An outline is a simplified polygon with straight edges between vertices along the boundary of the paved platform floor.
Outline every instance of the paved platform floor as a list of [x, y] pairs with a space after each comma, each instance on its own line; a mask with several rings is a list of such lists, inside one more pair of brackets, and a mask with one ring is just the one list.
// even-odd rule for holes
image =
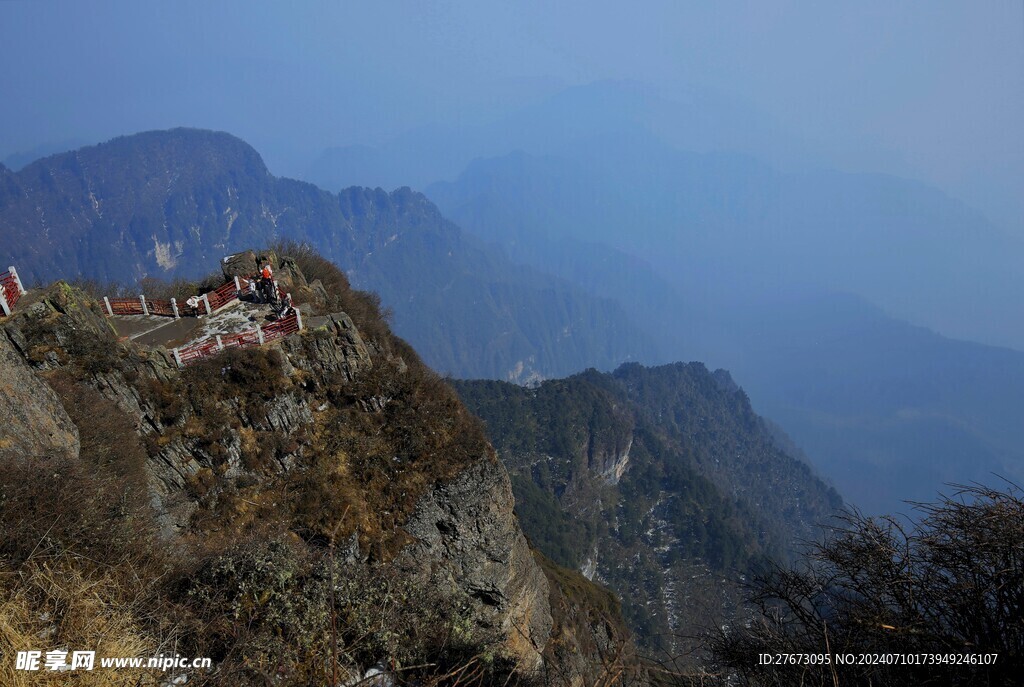
[[138, 344], [150, 347], [162, 346], [166, 348], [179, 347], [218, 335], [226, 335], [251, 330], [258, 324], [267, 325], [274, 321], [273, 313], [269, 305], [242, 301], [235, 301], [209, 316], [199, 317], [183, 317], [176, 320], [169, 317], [137, 315], [115, 316], [108, 319], [120, 337], [128, 338]]

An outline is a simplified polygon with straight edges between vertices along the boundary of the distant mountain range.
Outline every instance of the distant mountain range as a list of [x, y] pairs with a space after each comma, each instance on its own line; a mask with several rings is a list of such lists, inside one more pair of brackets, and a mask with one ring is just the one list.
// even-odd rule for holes
[[[68, 275], [133, 283], [144, 277], [195, 276], [220, 255], [285, 238], [309, 242], [348, 272], [356, 286], [377, 291], [394, 313], [394, 326], [437, 370], [458, 376], [523, 381], [562, 376], [590, 367], [609, 370], [628, 360], [651, 364], [694, 359], [731, 369], [748, 391], [757, 410], [780, 422], [850, 502], [873, 511], [898, 509], [901, 499], [931, 499], [944, 482], [994, 481], [993, 472], [1020, 481], [1024, 462], [1024, 353], [949, 339], [891, 317], [863, 298], [793, 275], [794, 264], [779, 246], [798, 251], [800, 235], [810, 240], [815, 216], [839, 232], [834, 244], [878, 264], [865, 284], [927, 283], [975, 259], [983, 265], [1003, 239], [963, 206], [929, 189], [886, 178], [828, 174], [819, 179], [777, 172], [746, 157], [654, 151], [656, 140], [640, 131], [605, 147], [610, 159], [591, 161], [565, 141], [562, 156], [513, 155], [472, 165], [456, 183], [430, 187], [445, 214], [418, 192], [350, 188], [334, 195], [305, 182], [273, 177], [252, 147], [228, 135], [189, 129], [135, 135], [35, 161], [18, 172], [0, 168], [0, 220], [9, 257], [29, 282]], [[936, 236], [948, 238], [927, 270], [905, 257], [909, 251], [923, 251]], [[858, 233], [852, 212], [865, 206], [879, 225]], [[834, 269], [836, 284], [852, 286], [853, 272]], [[792, 218], [796, 228], [786, 235], [781, 218]], [[843, 252], [817, 238], [819, 249]]]
[[224, 254], [286, 238], [309, 243], [346, 270], [357, 287], [376, 291], [393, 311], [396, 331], [413, 341], [430, 365], [445, 373], [525, 380], [536, 374], [565, 374], [579, 369], [581, 361], [607, 367], [652, 356], [653, 346], [615, 302], [590, 295], [561, 279], [513, 263], [498, 250], [462, 233], [422, 195], [403, 188], [389, 194], [380, 189], [352, 188], [333, 195], [310, 184], [271, 176], [256, 150], [228, 134], [180, 129], [129, 136], [39, 160], [16, 172], [0, 167], [0, 221], [9, 258], [28, 282], [73, 276], [132, 284], [145, 277], [197, 277]]
[[698, 359], [727, 367], [743, 381], [759, 411], [779, 421], [850, 501], [873, 512], [903, 509], [902, 499], [928, 500], [947, 482], [997, 482], [996, 475], [1020, 480], [1024, 469], [1024, 352], [950, 339], [886, 314], [871, 299], [919, 300], [935, 308], [976, 305], [978, 318], [1004, 325], [991, 311], [1012, 312], [1015, 244], [962, 205], [922, 186], [884, 177], [830, 173], [817, 178], [780, 174], [746, 157], [673, 153], [644, 135], [632, 145], [605, 146], [605, 159], [593, 152], [572, 157], [512, 155], [472, 164], [455, 183], [437, 183], [427, 190], [447, 215], [471, 232], [503, 246], [514, 259], [537, 265], [594, 293], [617, 300], [659, 344], [659, 360]]
[[679, 152], [648, 132], [636, 130], [568, 141], [547, 155], [516, 153], [472, 162], [455, 181], [434, 183], [425, 191], [449, 217], [474, 234], [511, 248], [541, 240], [571, 239], [603, 243], [649, 262], [684, 293], [728, 302], [746, 299], [748, 294], [795, 286], [857, 294], [896, 316], [957, 337], [1024, 348], [1024, 320], [1009, 316], [1019, 308], [1018, 294], [1024, 291], [1024, 242], [999, 230], [977, 211], [929, 186], [889, 176], [820, 170], [783, 172], [743, 154]]
[[606, 80], [567, 88], [539, 101], [489, 119], [421, 126], [375, 146], [361, 144], [331, 147], [312, 160], [303, 178], [327, 189], [339, 189], [355, 184], [392, 188], [405, 185], [422, 188], [435, 181], [455, 179], [475, 158], [501, 156], [513, 150], [542, 155], [557, 149], [569, 141], [602, 136], [617, 132], [642, 130], [653, 132], [677, 148], [702, 152], [724, 149], [746, 151], [780, 163], [823, 164], [822, 158], [814, 153], [809, 145], [772, 118], [750, 104], [715, 91], [695, 86], [685, 87], [670, 99], [642, 82], [626, 80]]
[[1024, 349], [1024, 321], [1015, 316], [1024, 282], [1019, 265], [1024, 259], [1024, 240], [999, 229], [980, 213], [932, 186], [892, 175], [836, 171], [816, 148], [747, 103], [695, 87], [667, 97], [637, 82], [604, 81], [568, 89], [492, 120], [417, 128], [378, 145], [329, 149], [312, 162], [304, 178], [332, 191], [352, 184], [423, 188], [463, 228], [503, 244], [521, 232], [604, 243], [650, 261], [668, 275], [685, 278], [686, 291], [771, 289], [785, 282], [860, 295], [892, 315], [954, 337]]

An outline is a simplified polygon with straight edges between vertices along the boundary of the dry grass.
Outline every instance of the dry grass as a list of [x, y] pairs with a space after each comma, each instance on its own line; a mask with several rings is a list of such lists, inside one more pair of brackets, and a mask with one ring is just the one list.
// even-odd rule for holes
[[350, 384], [336, 385], [328, 393], [332, 408], [317, 418], [317, 426], [312, 434], [310, 454], [303, 471], [294, 474], [292, 510], [296, 528], [315, 541], [325, 541], [342, 511], [350, 514], [340, 533], [346, 537], [358, 529], [363, 543], [375, 542], [382, 546], [381, 553], [392, 552], [406, 543], [401, 528], [422, 495], [434, 484], [448, 480], [474, 462], [487, 459], [491, 452], [480, 422], [466, 411], [452, 390], [442, 379], [425, 367], [409, 367], [404, 373], [386, 361], [381, 361]]
[[[82, 687], [156, 684], [157, 671], [134, 669], [101, 669], [98, 660], [99, 656], [122, 657], [149, 656], [159, 653], [159, 642], [142, 629], [137, 616], [145, 611], [129, 589], [125, 589], [118, 575], [104, 574], [87, 578], [76, 560], [69, 556], [22, 566], [19, 572], [4, 570], [0, 575], [0, 682], [4, 687], [25, 687], [41, 685], [65, 685], [71, 682]], [[70, 652], [76, 650], [96, 651], [97, 660], [94, 671], [77, 670], [72, 672], [16, 670], [14, 657], [18, 651], [36, 650], [44, 652], [58, 649]]]
[[4, 478], [0, 485], [0, 524], [4, 533], [0, 545], [0, 686], [68, 684], [87, 685], [157, 684], [149, 671], [97, 668], [92, 671], [16, 671], [15, 655], [20, 650], [69, 651], [95, 651], [97, 656], [124, 657], [149, 656], [160, 652], [152, 630], [166, 625], [155, 620], [165, 609], [158, 606], [157, 582], [166, 571], [166, 560], [159, 553], [147, 495], [144, 468], [145, 453], [129, 419], [98, 392], [76, 381], [75, 375], [63, 370], [46, 376], [80, 430], [80, 455], [76, 460], [60, 457], [25, 457], [0, 463]]

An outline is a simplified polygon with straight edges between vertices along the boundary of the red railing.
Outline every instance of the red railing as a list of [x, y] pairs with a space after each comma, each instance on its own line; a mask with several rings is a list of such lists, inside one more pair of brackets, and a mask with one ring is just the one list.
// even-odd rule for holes
[[208, 339], [191, 346], [177, 349], [175, 349], [175, 356], [180, 366], [185, 366], [195, 361], [205, 357], [211, 356], [219, 352], [219, 348], [215, 339]]
[[258, 345], [261, 343], [258, 331], [254, 329], [249, 331], [221, 337], [222, 348], [226, 349], [233, 347], [244, 347]]
[[211, 310], [216, 310], [239, 297], [234, 280], [226, 283], [217, 289], [206, 294]]
[[292, 315], [263, 328], [264, 340], [269, 341], [287, 336], [301, 329], [301, 324], [300, 315], [297, 313]]
[[[110, 304], [107, 308], [108, 315], [129, 315], [148, 314], [166, 316], [199, 316], [218, 310], [249, 291], [259, 279], [259, 274], [249, 278], [243, 277], [236, 277], [216, 289], [201, 296], [198, 308], [193, 309], [184, 304], [177, 304], [177, 313], [172, 300], [146, 300], [146, 309], [143, 308], [142, 299], [124, 298], [104, 299]], [[274, 282], [279, 298], [284, 299], [288, 296], [283, 289]]]
[[[137, 298], [104, 298], [108, 315], [138, 315], [145, 314], [178, 317], [203, 315], [221, 308], [249, 291], [260, 277], [255, 275], [249, 278], [237, 277], [218, 288], [203, 295], [197, 308], [190, 307], [186, 304], [178, 304], [173, 300], [149, 300], [141, 296]], [[301, 314], [296, 308], [290, 316], [264, 327], [244, 332], [205, 339], [197, 343], [173, 350], [174, 355], [180, 366], [185, 366], [200, 359], [211, 356], [227, 348], [250, 347], [283, 338], [302, 329]], [[285, 291], [275, 283], [278, 295], [282, 300], [287, 299]]]
[[[174, 299], [168, 300], [145, 300], [146, 305], [144, 309], [142, 302], [143, 297], [135, 298], [109, 298], [105, 299], [109, 304], [107, 311], [108, 315], [131, 315], [148, 314], [174, 317], [203, 315], [225, 306], [248, 290], [253, 281], [249, 279], [239, 278], [237, 288], [235, 280], [228, 281], [220, 287], [203, 295], [197, 308], [191, 308], [184, 303], [175, 303]], [[284, 291], [278, 286], [278, 293], [284, 298]]]
[[176, 316], [174, 300], [148, 299], [138, 298], [105, 298], [105, 304], [109, 304], [108, 314], [117, 315], [131, 315], [148, 314], [153, 315]]
[[[152, 315], [173, 317], [188, 316], [197, 316], [201, 314], [206, 314], [206, 308], [201, 297], [198, 308], [193, 308], [184, 303], [178, 303], [173, 299], [166, 300], [145, 298], [145, 305], [143, 305], [143, 297], [136, 298], [104, 298], [104, 305], [109, 316], [140, 315]], [[211, 311], [231, 300], [231, 298], [225, 299], [221, 296], [218, 301], [221, 305], [211, 305]], [[210, 292], [211, 299], [216, 292]], [[233, 282], [229, 285], [233, 288]]]
[[292, 315], [266, 326], [239, 333], [209, 338], [203, 340], [190, 346], [174, 349], [173, 353], [179, 365], [184, 367], [198, 360], [215, 355], [221, 351], [230, 348], [247, 348], [283, 338], [302, 329], [301, 313], [296, 309]]
[[106, 299], [109, 304], [110, 312], [114, 315], [129, 315], [144, 314], [142, 303], [139, 298], [110, 298]]
[[[13, 267], [6, 272], [0, 274], [0, 294], [4, 298], [8, 310], [12, 310], [21, 297], [23, 292], [20, 281], [17, 276], [16, 272]], [[4, 315], [1, 311], [0, 315]]]
[[151, 300], [147, 299], [146, 304], [149, 314], [174, 317], [176, 316], [174, 306], [170, 300]]

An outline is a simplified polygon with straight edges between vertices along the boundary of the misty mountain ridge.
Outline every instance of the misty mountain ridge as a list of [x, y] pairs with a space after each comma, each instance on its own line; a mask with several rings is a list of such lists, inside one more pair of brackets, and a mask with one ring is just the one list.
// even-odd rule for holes
[[573, 372], [584, 359], [608, 369], [627, 359], [646, 358], [654, 348], [616, 303], [589, 295], [559, 279], [516, 264], [446, 220], [428, 199], [406, 188], [391, 192], [354, 187], [333, 195], [310, 184], [271, 176], [256, 150], [228, 134], [186, 129], [136, 134], [34, 162], [20, 172], [0, 171], [0, 220], [7, 229], [12, 259], [27, 281], [77, 277], [133, 283], [145, 277], [197, 276], [224, 254], [281, 239], [308, 242], [344, 268], [357, 286], [376, 291], [394, 312], [396, 330], [414, 342], [434, 369], [461, 374], [518, 379]]
[[567, 140], [603, 135], [626, 130], [648, 130], [664, 137], [675, 145], [692, 151], [746, 150], [785, 165], [823, 164], [823, 160], [805, 143], [767, 115], [742, 100], [691, 84], [669, 98], [651, 86], [635, 80], [604, 80], [565, 89], [499, 116], [457, 124], [440, 123], [418, 127], [375, 146], [356, 144], [328, 148], [312, 161], [302, 178], [328, 189], [338, 189], [355, 184], [372, 184], [389, 188], [407, 185], [421, 189], [436, 181], [455, 179], [475, 158], [499, 156], [516, 149], [539, 155], [553, 151]]
[[[1024, 326], [1006, 316], [1016, 306], [1011, 296], [1024, 286], [1016, 266], [1024, 256], [1024, 242], [1000, 232], [984, 215], [927, 184], [885, 174], [837, 171], [808, 143], [788, 134], [772, 118], [737, 99], [694, 86], [668, 98], [638, 81], [602, 81], [567, 89], [487, 123], [422, 126], [375, 147], [357, 146], [349, 153], [325, 155], [313, 165], [305, 177], [329, 189], [365, 182], [423, 187], [457, 222], [483, 236], [501, 233], [503, 246], [510, 232], [471, 225], [454, 207], [480, 189], [464, 187], [489, 174], [503, 200], [487, 199], [486, 203], [539, 204], [531, 220], [537, 233], [605, 242], [644, 258], [661, 261], [659, 269], [686, 277], [685, 290], [736, 284], [732, 296], [745, 290], [771, 288], [788, 280], [814, 283], [824, 288], [861, 294], [896, 316], [958, 338], [1024, 349]], [[518, 165], [537, 157], [528, 173], [535, 180], [526, 193], [517, 183], [525, 174]], [[484, 224], [499, 220], [492, 213]]]
[[[878, 174], [780, 172], [748, 155], [676, 152], [648, 131], [638, 129], [593, 139], [570, 140], [546, 156], [520, 152], [472, 162], [455, 182], [433, 184], [427, 192], [460, 226], [506, 248], [511, 257], [558, 274], [595, 293], [618, 300], [657, 341], [662, 361], [693, 358], [728, 367], [743, 380], [759, 411], [779, 421], [851, 501], [874, 513], [902, 509], [902, 499], [928, 500], [948, 482], [991, 482], [997, 474], [1017, 480], [1024, 472], [1024, 400], [1019, 392], [1024, 356], [1018, 351], [950, 339], [902, 320], [927, 320], [926, 305], [946, 320], [971, 310], [975, 321], [993, 323], [1005, 338], [1013, 311], [1018, 243], [964, 204], [927, 185]], [[985, 266], [985, 277], [963, 266]]]
[[647, 260], [685, 291], [703, 290], [731, 301], [788, 283], [814, 283], [819, 288], [860, 294], [897, 316], [956, 337], [1024, 348], [1024, 324], [1007, 317], [1024, 282], [1017, 265], [1024, 256], [1024, 244], [987, 221], [981, 214], [929, 185], [884, 175], [828, 171], [783, 173], [748, 155], [678, 152], [644, 130], [564, 142], [560, 151], [539, 157], [520, 152], [472, 163], [456, 181], [435, 183], [426, 190], [446, 214], [468, 230], [503, 244], [559, 237], [602, 242]]

